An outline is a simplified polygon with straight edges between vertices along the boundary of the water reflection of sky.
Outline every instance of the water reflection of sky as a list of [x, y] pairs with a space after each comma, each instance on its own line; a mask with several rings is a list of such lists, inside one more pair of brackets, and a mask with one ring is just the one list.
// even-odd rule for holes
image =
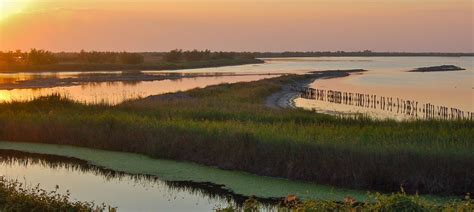
[[[359, 93], [381, 96], [397, 98], [419, 102], [421, 104], [426, 103], [455, 108], [466, 111], [474, 111], [474, 78], [473, 57], [377, 57], [365, 62], [361, 60], [357, 62], [352, 61], [336, 60], [331, 62], [314, 60], [314, 64], [318, 63], [318, 69], [337, 69], [360, 68], [368, 70], [362, 74], [354, 74], [349, 77], [341, 78], [317, 80], [309, 86], [314, 88], [346, 92]], [[361, 113], [368, 114], [374, 117], [385, 118], [406, 119], [398, 114], [389, 113], [375, 109], [371, 109], [311, 100], [297, 99], [296, 104], [298, 106], [310, 109], [316, 109], [323, 112]], [[410, 70], [421, 67], [436, 66], [446, 64], [459, 66], [466, 69], [465, 71], [445, 72], [432, 72], [426, 73], [406, 72]]]
[[115, 104], [127, 99], [131, 99], [141, 97], [146, 97], [152, 95], [189, 90], [189, 89], [206, 87], [206, 86], [224, 83], [230, 83], [252, 81], [275, 76], [257, 75], [251, 76], [234, 76], [186, 78], [175, 80], [169, 80], [149, 81], [130, 83], [114, 82], [94, 83], [90, 83], [83, 85], [67, 86], [50, 88], [28, 89], [0, 90], [0, 101], [10, 101], [15, 100], [20, 101], [33, 99], [37, 97], [58, 93], [81, 102], [94, 103], [98, 103], [103, 102]]
[[162, 181], [156, 180], [149, 180], [124, 176], [120, 177], [107, 177], [98, 175], [93, 172], [83, 171], [63, 166], [50, 167], [43, 160], [42, 164], [30, 162], [26, 164], [24, 160], [20, 160], [9, 164], [1, 163], [1, 174], [6, 176], [10, 179], [16, 179], [31, 186], [39, 184], [41, 188], [50, 191], [55, 189], [56, 185], [60, 185], [60, 192], [65, 193], [68, 189], [71, 193], [73, 200], [90, 201], [94, 201], [99, 204], [103, 202], [115, 207], [119, 207], [119, 211], [210, 211], [217, 206], [226, 206], [226, 200], [221, 198], [211, 198], [199, 192], [192, 192], [186, 189], [179, 189], [170, 187]]
[[[400, 72], [389, 72], [385, 74], [376, 73], [372, 74], [368, 72], [362, 75], [353, 75], [349, 77], [323, 80], [317, 80], [309, 86], [312, 88], [364, 94], [375, 95], [379, 98], [384, 97], [396, 99], [398, 98], [418, 102], [419, 108], [424, 104], [432, 104], [436, 106], [442, 106], [452, 108], [456, 108], [468, 112], [474, 111], [474, 91], [473, 93], [474, 77], [472, 71], [461, 71], [459, 72], [442, 72], [422, 73]], [[378, 108], [366, 108], [320, 101], [297, 99], [297, 106], [303, 107], [308, 109], [313, 108], [323, 112], [329, 112], [360, 113], [369, 114], [374, 117], [383, 118], [405, 119], [414, 117], [382, 111]]]

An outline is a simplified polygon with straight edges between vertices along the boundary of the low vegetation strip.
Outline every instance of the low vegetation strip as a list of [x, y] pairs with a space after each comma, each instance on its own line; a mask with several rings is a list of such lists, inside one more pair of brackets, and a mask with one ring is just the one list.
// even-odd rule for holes
[[128, 102], [117, 106], [79, 104], [58, 96], [52, 96], [24, 103], [16, 102], [0, 104], [0, 140], [61, 144], [144, 154], [152, 157], [196, 162], [202, 164], [216, 166], [224, 169], [241, 170], [261, 175], [280, 177], [363, 190], [398, 191], [401, 185], [410, 193], [449, 195], [464, 195], [474, 189], [474, 123], [469, 121], [414, 121], [410, 122], [376, 121], [365, 118], [338, 118], [302, 110], [271, 109], [265, 106], [265, 98], [292, 81], [304, 79], [309, 76], [295, 76], [291, 75], [248, 83], [227, 84], [192, 90], [183, 94], [189, 98], [151, 98]]
[[[293, 196], [289, 196], [278, 206], [276, 210], [281, 211], [474, 211], [474, 201], [467, 195], [463, 201], [455, 201], [442, 204], [425, 200], [416, 195], [408, 195], [403, 191], [389, 195], [384, 195], [377, 193], [373, 194], [370, 201], [364, 202], [359, 202], [355, 199], [349, 196], [343, 199], [345, 200], [339, 202], [335, 201], [309, 200], [303, 201], [299, 201], [297, 197]], [[236, 207], [231, 205], [224, 208], [219, 208], [215, 211], [221, 212], [248, 211], [261, 211], [263, 208], [261, 203], [251, 197], [250, 199], [246, 200], [242, 208]]]
[[48, 191], [41, 189], [39, 185], [33, 187], [29, 187], [17, 181], [9, 180], [3, 177], [0, 177], [0, 211], [40, 211], [38, 212], [47, 211], [78, 211], [82, 212], [91, 211], [95, 212], [104, 211], [114, 212], [117, 209], [104, 205], [96, 205], [90, 202], [83, 202], [70, 200], [69, 194], [63, 195], [58, 193], [58, 188], [53, 191]]
[[[417, 195], [407, 195], [404, 191], [389, 195], [384, 195], [377, 193], [372, 196], [370, 201], [366, 202], [357, 202], [357, 200], [348, 196], [343, 201], [315, 200], [310, 200], [300, 201], [296, 196], [289, 196], [278, 206], [275, 209], [279, 211], [305, 211], [338, 210], [351, 211], [355, 210], [370, 211], [474, 211], [474, 202], [468, 195], [462, 200], [453, 201], [445, 203], [438, 203], [426, 200], [421, 198]], [[47, 211], [98, 212], [107, 211], [111, 212], [120, 211], [120, 208], [111, 207], [104, 204], [100, 205], [96, 205], [90, 202], [83, 202], [70, 200], [69, 194], [63, 195], [58, 193], [58, 190], [48, 191], [41, 189], [39, 184], [33, 187], [28, 187], [17, 181], [10, 180], [0, 177], [0, 209], [3, 211]], [[251, 211], [260, 211], [265, 208], [262, 204], [253, 198], [249, 198], [242, 206], [236, 206], [232, 204], [224, 208], [216, 208], [216, 212]]]
[[451, 65], [441, 65], [441, 66], [423, 67], [408, 71], [411, 72], [435, 72], [452, 71], [458, 71], [467, 70], [465, 69], [457, 66]]
[[294, 99], [300, 96], [302, 92], [302, 90], [307, 88], [309, 84], [313, 82], [315, 79], [344, 77], [348, 76], [352, 73], [357, 73], [364, 72], [367, 70], [361, 69], [352, 69], [348, 70], [338, 70], [316, 71], [311, 72], [308, 76], [304, 78], [296, 80], [292, 80], [287, 84], [282, 85], [280, 91], [274, 93], [267, 97], [265, 101], [266, 106], [274, 109], [283, 108], [297, 108], [294, 104]]

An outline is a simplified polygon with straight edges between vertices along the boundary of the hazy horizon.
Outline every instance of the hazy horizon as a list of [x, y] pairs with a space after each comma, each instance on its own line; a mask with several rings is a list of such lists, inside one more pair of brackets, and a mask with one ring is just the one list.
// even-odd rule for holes
[[413, 2], [405, 0], [385, 1], [377, 2], [366, 0], [356, 2], [344, 0], [321, 0], [309, 1], [269, 0], [257, 2], [246, 0], [239, 1], [233, 0], [226, 1], [208, 0], [189, 1], [149, 0], [134, 1], [112, 0], [0, 0], [0, 51], [36, 48], [58, 52], [62, 51], [73, 52], [82, 50], [151, 52], [175, 49], [209, 49], [215, 51], [243, 51], [270, 52], [293, 51], [359, 51], [368, 50], [382, 52], [473, 52], [473, 6], [470, 0], [426, 0]]

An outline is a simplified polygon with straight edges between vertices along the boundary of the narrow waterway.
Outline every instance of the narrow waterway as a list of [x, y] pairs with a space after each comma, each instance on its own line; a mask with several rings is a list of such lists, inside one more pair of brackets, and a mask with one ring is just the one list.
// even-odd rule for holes
[[153, 159], [141, 155], [66, 146], [10, 142], [0, 142], [0, 176], [4, 176], [8, 179], [14, 179], [31, 186], [39, 185], [46, 190], [54, 190], [57, 184], [62, 194], [69, 190], [73, 200], [102, 202], [117, 207], [122, 211], [188, 211], [211, 211], [216, 207], [224, 207], [230, 204], [239, 204], [248, 197], [254, 195], [271, 205], [277, 203], [279, 198], [292, 194], [305, 199], [317, 199], [340, 200], [349, 195], [359, 200], [364, 200], [367, 192], [336, 188], [309, 183], [259, 176], [242, 172], [225, 170], [184, 162]]

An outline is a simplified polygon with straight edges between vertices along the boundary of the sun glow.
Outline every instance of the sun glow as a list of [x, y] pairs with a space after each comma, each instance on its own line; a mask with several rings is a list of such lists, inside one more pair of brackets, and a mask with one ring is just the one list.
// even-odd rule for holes
[[21, 12], [28, 6], [31, 1], [32, 0], [0, 0], [0, 20], [1, 20], [13, 14]]

